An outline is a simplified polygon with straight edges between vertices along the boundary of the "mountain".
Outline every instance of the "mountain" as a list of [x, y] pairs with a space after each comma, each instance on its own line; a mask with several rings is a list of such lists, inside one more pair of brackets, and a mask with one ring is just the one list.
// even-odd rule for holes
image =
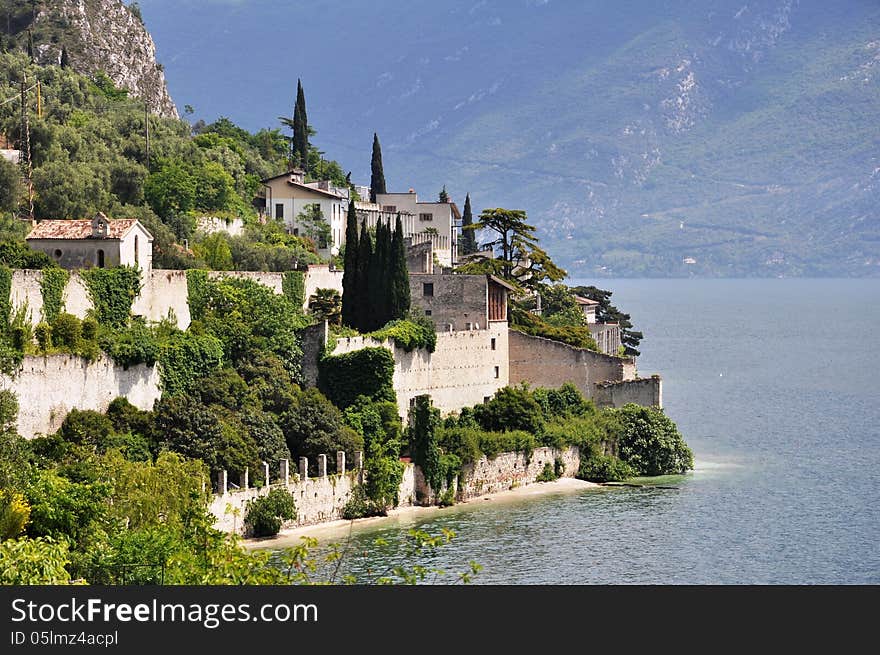
[[106, 74], [116, 87], [127, 90], [134, 96], [144, 100], [152, 113], [165, 117], [177, 117], [177, 110], [167, 90], [162, 66], [156, 62], [155, 46], [136, 5], [129, 7], [119, 0], [0, 0], [0, 35], [18, 45], [32, 44], [31, 50], [36, 63], [43, 65], [61, 63], [63, 52], [70, 67], [79, 73], [93, 78], [98, 72]]
[[380, 134], [389, 189], [414, 189], [433, 198], [444, 184], [457, 202], [469, 191], [475, 208], [502, 206], [526, 209], [548, 251], [575, 276], [628, 275], [839, 276], [880, 274], [880, 160], [880, 5], [874, 0], [650, 0], [571, 2], [540, 0], [359, 1], [355, 0], [141, 0], [140, 7], [168, 69], [171, 91], [179, 102], [195, 107], [194, 119], [225, 115], [251, 129], [279, 125], [278, 116], [291, 114], [297, 78], [303, 79], [315, 143], [353, 170], [354, 181], [368, 181], [372, 131]]

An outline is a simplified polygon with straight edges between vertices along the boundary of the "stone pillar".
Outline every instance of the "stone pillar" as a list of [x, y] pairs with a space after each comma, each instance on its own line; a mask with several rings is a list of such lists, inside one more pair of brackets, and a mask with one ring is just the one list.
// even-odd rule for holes
[[289, 459], [280, 459], [280, 477], [281, 481], [286, 487], [289, 486]]
[[299, 471], [300, 478], [303, 482], [308, 479], [308, 459], [305, 457], [299, 457]]
[[326, 454], [318, 454], [318, 473], [319, 477], [323, 478], [327, 477], [327, 458]]
[[270, 484], [270, 479], [269, 466], [267, 462], [263, 461], [262, 465], [264, 477], [264, 484], [267, 488]]
[[337, 469], [337, 474], [344, 475], [346, 471], [346, 455], [344, 451], [337, 451], [336, 455]]
[[227, 472], [225, 469], [219, 472], [218, 479], [218, 492], [221, 496], [225, 496], [228, 492], [228, 483]]
[[242, 489], [249, 489], [249, 470], [246, 466], [240, 478], [240, 485]]
[[356, 451], [354, 464], [358, 475], [358, 483], [363, 485], [364, 481], [364, 470], [363, 451]]

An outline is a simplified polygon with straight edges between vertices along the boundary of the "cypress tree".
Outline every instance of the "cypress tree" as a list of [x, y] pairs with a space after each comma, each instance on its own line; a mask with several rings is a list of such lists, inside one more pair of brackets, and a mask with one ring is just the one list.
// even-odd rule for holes
[[389, 290], [387, 265], [389, 244], [387, 236], [388, 229], [381, 220], [376, 224], [375, 243], [369, 266], [369, 279], [370, 311], [368, 317], [369, 331], [378, 329], [388, 322]]
[[371, 171], [370, 194], [370, 201], [374, 203], [377, 202], [377, 194], [386, 194], [386, 185], [383, 167], [381, 149], [377, 134], [374, 132], [374, 139], [372, 149]]
[[33, 37], [33, 33], [28, 29], [27, 36], [27, 53], [29, 60], [30, 58], [31, 63], [35, 63], [35, 50]]
[[469, 195], [468, 193], [466, 197], [462, 219], [462, 226], [461, 245], [460, 250], [462, 255], [472, 254], [477, 252], [476, 235], [473, 229], [464, 229], [473, 224], [472, 210]]
[[389, 296], [390, 304], [389, 315], [390, 320], [401, 319], [405, 317], [410, 308], [411, 300], [408, 271], [406, 259], [406, 252], [400, 215], [398, 214], [395, 223], [394, 233], [391, 245], [390, 267], [389, 276], [390, 282]]
[[69, 55], [66, 47], [62, 47], [60, 58], [60, 64], [61, 68], [66, 69], [69, 67]]
[[358, 251], [358, 237], [357, 218], [353, 198], [349, 204], [346, 223], [344, 265], [342, 284], [343, 289], [342, 302], [342, 322], [349, 327], [356, 327], [360, 302], [360, 298], [357, 293]]
[[309, 151], [308, 132], [308, 125], [304, 94], [300, 79], [298, 79], [297, 97], [294, 110], [293, 125], [294, 134], [293, 137], [293, 153], [299, 160], [299, 165], [304, 171], [308, 172], [308, 155]]
[[357, 272], [355, 285], [358, 309], [353, 327], [362, 332], [370, 331], [370, 318], [374, 310], [370, 293], [369, 276], [370, 264], [373, 252], [372, 241], [364, 219], [361, 225], [361, 231], [358, 243], [357, 266]]

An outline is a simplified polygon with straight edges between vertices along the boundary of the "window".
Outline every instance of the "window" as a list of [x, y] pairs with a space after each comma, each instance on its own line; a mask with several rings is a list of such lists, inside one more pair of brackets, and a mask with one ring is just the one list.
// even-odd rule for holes
[[495, 366], [494, 369], [494, 376], [496, 379], [500, 377], [500, 368], [499, 366]]
[[394, 205], [383, 205], [382, 207], [382, 211], [384, 212], [388, 212], [392, 213], [397, 211], [397, 207]]
[[483, 399], [483, 403], [487, 403], [491, 400], [491, 396], [484, 396]]
[[432, 316], [432, 310], [425, 310], [425, 315], [428, 316]]
[[434, 297], [434, 283], [423, 283], [423, 297]]
[[54, 256], [57, 258], [61, 258], [62, 254], [62, 250], [58, 249], [57, 248], [54, 252]]
[[139, 238], [137, 234], [135, 234], [134, 239], [134, 259], [135, 265], [139, 265]]
[[491, 338], [491, 350], [496, 350], [496, 338]]
[[283, 203], [277, 203], [275, 206], [275, 218], [278, 219], [283, 219], [284, 217], [284, 207]]
[[432, 221], [433, 219], [433, 214], [431, 213], [420, 213], [419, 216], [419, 220], [422, 221]]
[[98, 268], [105, 268], [105, 254], [103, 249], [99, 249], [97, 252], [97, 264]]

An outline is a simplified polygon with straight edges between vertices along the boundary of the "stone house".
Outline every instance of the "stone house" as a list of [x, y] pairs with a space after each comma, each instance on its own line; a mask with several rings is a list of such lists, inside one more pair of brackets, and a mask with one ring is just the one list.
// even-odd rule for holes
[[126, 265], [137, 267], [147, 274], [152, 268], [152, 236], [137, 219], [109, 219], [99, 212], [92, 220], [44, 220], [37, 223], [26, 238], [28, 245], [33, 249], [44, 252], [65, 269], [97, 268], [107, 268]]

